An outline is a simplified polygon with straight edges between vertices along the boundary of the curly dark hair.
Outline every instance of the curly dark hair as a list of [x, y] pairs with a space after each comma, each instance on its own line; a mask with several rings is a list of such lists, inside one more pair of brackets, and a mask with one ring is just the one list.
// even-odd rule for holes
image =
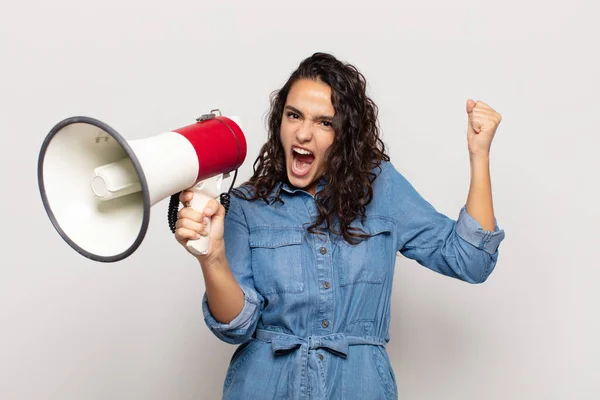
[[271, 194], [278, 182], [288, 182], [287, 178], [285, 156], [280, 137], [281, 122], [288, 94], [293, 84], [300, 79], [311, 79], [323, 82], [331, 88], [331, 101], [335, 111], [332, 123], [335, 135], [327, 160], [327, 168], [323, 177], [326, 181], [326, 186], [314, 196], [319, 213], [316, 221], [307, 229], [313, 233], [318, 233], [318, 227], [322, 226], [334, 233], [343, 237], [346, 242], [355, 244], [367, 235], [362, 231], [350, 225], [358, 216], [364, 224], [366, 207], [372, 200], [373, 194], [372, 185], [377, 175], [372, 171], [380, 165], [382, 160], [389, 161], [384, 144], [380, 137], [380, 129], [378, 121], [378, 107], [366, 94], [366, 80], [354, 65], [345, 63], [328, 53], [317, 52], [302, 61], [281, 89], [274, 91], [270, 97], [270, 111], [268, 117], [268, 138], [254, 164], [254, 174], [243, 186], [249, 189], [247, 193], [237, 190], [232, 191], [236, 196], [249, 200], [261, 199], [268, 204], [274, 201], [281, 201], [281, 191]]

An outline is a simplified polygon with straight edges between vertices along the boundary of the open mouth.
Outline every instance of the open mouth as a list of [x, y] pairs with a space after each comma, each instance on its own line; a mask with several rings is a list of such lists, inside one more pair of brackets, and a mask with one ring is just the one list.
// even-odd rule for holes
[[294, 175], [301, 177], [305, 175], [309, 172], [311, 168], [315, 158], [312, 152], [308, 151], [308, 150], [293, 146], [292, 149], [292, 154], [293, 158], [292, 167]]

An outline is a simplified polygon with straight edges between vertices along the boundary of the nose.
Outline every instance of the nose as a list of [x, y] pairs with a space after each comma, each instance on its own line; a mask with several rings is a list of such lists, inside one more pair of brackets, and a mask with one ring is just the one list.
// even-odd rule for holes
[[310, 142], [313, 136], [311, 120], [305, 119], [298, 127], [296, 131], [296, 138], [299, 143], [303, 143]]

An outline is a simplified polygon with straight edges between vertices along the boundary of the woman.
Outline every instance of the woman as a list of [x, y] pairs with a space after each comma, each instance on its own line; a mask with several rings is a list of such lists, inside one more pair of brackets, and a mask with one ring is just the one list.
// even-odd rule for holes
[[[240, 345], [232, 357], [223, 388], [223, 399], [390, 399], [398, 397], [395, 378], [385, 347], [389, 340], [390, 302], [393, 274], [397, 251], [438, 273], [472, 283], [484, 282], [497, 264], [498, 247], [504, 236], [494, 218], [489, 177], [489, 153], [491, 141], [501, 116], [485, 104], [468, 100], [468, 146], [471, 163], [471, 184], [468, 198], [456, 221], [437, 212], [390, 163], [377, 124], [377, 107], [366, 94], [366, 81], [356, 68], [324, 53], [316, 53], [302, 62], [283, 87], [273, 95], [269, 119], [269, 136], [256, 161], [254, 175], [234, 193], [226, 219], [224, 208], [214, 200], [201, 212], [185, 207], [179, 211], [175, 237], [183, 246], [187, 240], [209, 234], [209, 254], [198, 257], [204, 274], [206, 288], [203, 309], [207, 326], [224, 342]], [[185, 191], [179, 196], [184, 205], [191, 200], [191, 192]], [[204, 224], [210, 218], [211, 232], [205, 232]]]

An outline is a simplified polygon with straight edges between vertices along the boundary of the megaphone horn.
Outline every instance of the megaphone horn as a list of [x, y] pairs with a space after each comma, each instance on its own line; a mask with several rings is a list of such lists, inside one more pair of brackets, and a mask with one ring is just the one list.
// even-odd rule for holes
[[[174, 218], [179, 204], [177, 196], [184, 189], [194, 190], [194, 199], [189, 206], [201, 212], [208, 200], [219, 197], [226, 203], [228, 194], [221, 191], [222, 180], [244, 163], [247, 146], [238, 117], [223, 117], [217, 109], [196, 119], [196, 123], [146, 138], [128, 141], [107, 124], [91, 117], [77, 116], [64, 119], [53, 127], [43, 142], [38, 161], [38, 184], [44, 207], [53, 226], [67, 243], [80, 254], [95, 261], [112, 262], [122, 260], [136, 251], [146, 235], [152, 206], [170, 196], [169, 206], [169, 226], [174, 231]], [[208, 247], [208, 237], [204, 235], [201, 239], [188, 241], [187, 246], [194, 254], [205, 254]]]

